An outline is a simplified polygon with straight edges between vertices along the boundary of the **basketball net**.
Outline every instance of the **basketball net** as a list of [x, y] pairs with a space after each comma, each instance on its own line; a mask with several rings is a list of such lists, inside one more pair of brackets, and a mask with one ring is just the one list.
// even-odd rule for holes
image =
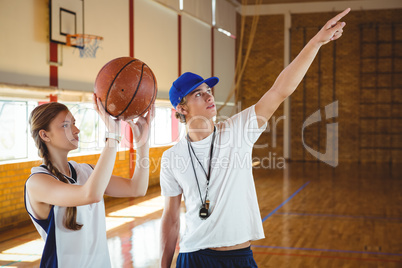
[[79, 49], [81, 58], [94, 58], [96, 57], [96, 53], [101, 44], [103, 40], [103, 37], [94, 35], [84, 34], [75, 34], [73, 35], [67, 35], [66, 44], [67, 46], [71, 46]]

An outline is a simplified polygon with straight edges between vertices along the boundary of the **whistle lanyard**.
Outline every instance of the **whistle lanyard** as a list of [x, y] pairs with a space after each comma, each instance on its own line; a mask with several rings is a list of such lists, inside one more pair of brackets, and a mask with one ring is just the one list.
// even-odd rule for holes
[[[198, 188], [201, 201], [202, 205], [205, 205], [207, 200], [208, 194], [208, 189], [210, 180], [211, 170], [211, 166], [213, 150], [214, 144], [216, 127], [214, 125], [214, 129], [213, 136], [210, 148], [210, 152], [208, 174], [206, 172], [204, 168], [201, 163], [197, 157], [191, 144], [189, 140], [190, 140], [189, 135], [187, 135], [187, 139], [188, 149], [193, 169]], [[195, 155], [194, 156], [203, 170], [207, 180], [207, 185], [206, 190], [205, 199], [203, 200], [200, 187], [192, 157], [191, 152]]]

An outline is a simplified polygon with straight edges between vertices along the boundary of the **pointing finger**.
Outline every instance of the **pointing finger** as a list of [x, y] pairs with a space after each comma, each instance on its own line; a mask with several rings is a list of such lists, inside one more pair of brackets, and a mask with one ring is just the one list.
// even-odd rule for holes
[[334, 20], [337, 21], [338, 21], [350, 12], [350, 10], [352, 9], [348, 8], [346, 9], [342, 12], [334, 17]]
[[335, 17], [328, 21], [329, 25], [328, 29], [329, 28], [334, 27], [340, 19], [341, 19], [349, 13], [351, 9], [349, 8], [346, 9], [342, 12], [335, 16]]

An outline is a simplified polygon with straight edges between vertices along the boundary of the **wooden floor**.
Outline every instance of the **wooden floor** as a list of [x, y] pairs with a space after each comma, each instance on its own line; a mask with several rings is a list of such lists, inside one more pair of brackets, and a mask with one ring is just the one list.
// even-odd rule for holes
[[[402, 267], [402, 168], [385, 165], [357, 165], [343, 164], [334, 169], [324, 164], [293, 163], [288, 165], [286, 170], [278, 170], [254, 168], [255, 180], [266, 239], [253, 242], [252, 250], [256, 261], [260, 267]], [[163, 204], [159, 188], [151, 188], [146, 197], [133, 200], [120, 199], [108, 204], [107, 211], [108, 244], [113, 267], [158, 267], [158, 248], [160, 220]], [[0, 267], [38, 267], [43, 244], [32, 224], [0, 235]]]

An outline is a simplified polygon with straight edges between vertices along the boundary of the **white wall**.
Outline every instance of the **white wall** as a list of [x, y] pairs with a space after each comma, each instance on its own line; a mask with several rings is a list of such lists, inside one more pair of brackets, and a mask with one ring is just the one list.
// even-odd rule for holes
[[[217, 107], [219, 109], [226, 100], [230, 91], [233, 89], [234, 85], [235, 61], [235, 39], [227, 36], [221, 33], [214, 29], [214, 40], [215, 38], [214, 47], [214, 53], [215, 57], [214, 64], [214, 75], [219, 77], [220, 81], [214, 89], [214, 94]], [[223, 108], [219, 114], [228, 116], [232, 114], [236, 110], [233, 110], [234, 106], [234, 96], [232, 96], [227, 104], [226, 108]]]
[[49, 83], [49, 67], [47, 63], [48, 43], [48, 9], [46, 1], [32, 0], [28, 1], [24, 0], [0, 0], [0, 32], [2, 35], [0, 39], [0, 82], [5, 83], [26, 84], [38, 86], [47, 86]]
[[207, 78], [211, 76], [211, 71], [212, 67], [211, 60], [211, 27], [207, 24], [190, 16], [186, 14], [183, 14], [182, 19], [182, 73], [189, 71], [197, 74], [202, 76], [203, 78]]
[[[211, 41], [212, 15], [211, 0], [185, 0], [183, 11], [178, 10], [180, 0], [134, 0], [134, 57], [141, 59], [151, 67], [158, 79], [158, 99], [168, 99], [168, 92], [172, 83], [178, 76], [179, 65], [178, 44], [178, 13], [182, 18], [182, 53], [181, 70], [195, 72], [206, 78], [212, 76]], [[0, 0], [0, 31], [2, 35], [0, 43], [0, 84], [13, 84], [13, 88], [26, 86], [25, 90], [48, 89], [50, 72], [49, 57], [49, 0]], [[95, 78], [102, 66], [116, 57], [129, 56], [129, 0], [84, 0], [84, 33], [102, 36], [104, 40], [95, 58], [80, 58], [78, 49], [58, 44], [58, 88], [65, 90], [92, 92]], [[215, 47], [214, 72], [221, 80], [218, 86], [217, 101], [223, 101], [230, 90], [234, 73], [235, 47], [235, 40], [215, 31]], [[230, 27], [235, 28], [235, 9], [232, 8], [230, 17], [226, 14], [222, 21], [230, 21]], [[0, 99], [4, 94], [0, 90]], [[216, 0], [223, 3], [227, 0]]]
[[65, 89], [89, 91], [93, 91], [93, 85], [97, 74], [104, 64], [115, 58], [125, 56], [129, 56], [129, 17], [128, 0], [84, 0], [84, 14], [85, 18], [84, 23], [86, 34], [91, 34], [101, 36], [104, 38], [102, 43], [96, 54], [96, 58], [80, 58], [78, 49], [62, 45], [59, 45], [63, 51], [63, 56], [62, 65], [59, 69], [59, 87]]
[[178, 24], [177, 13], [173, 10], [168, 8], [153, 1], [145, 0], [136, 0], [134, 10], [135, 10], [134, 19], [134, 57], [144, 61], [152, 70], [157, 78], [158, 88], [158, 98], [168, 99], [168, 92], [174, 79], [176, 79], [178, 75]]
[[[234, 87], [235, 63], [236, 57], [236, 40], [233, 38], [223, 34], [215, 29], [214, 32], [214, 75], [220, 78], [220, 82], [215, 88], [214, 92], [217, 108], [220, 109], [222, 105], [227, 99], [229, 94]], [[216, 1], [216, 28], [222, 28], [234, 35], [236, 34], [236, 7], [227, 1]], [[226, 102], [226, 106], [219, 111], [219, 116], [229, 116], [236, 112], [236, 105], [234, 102], [234, 95]]]
[[[49, 16], [48, 1], [38, 0], [1, 0], [0, 5], [0, 31], [3, 35], [0, 44], [0, 83], [5, 83], [49, 87], [49, 82]], [[95, 59], [89, 58], [80, 58], [78, 49], [58, 44], [58, 62], [62, 65], [58, 67], [59, 88], [86, 91], [92, 91], [95, 78], [98, 71], [107, 61], [119, 56], [128, 56], [129, 51], [128, 20], [128, 0], [85, 0], [85, 33], [103, 36], [104, 41]]]

